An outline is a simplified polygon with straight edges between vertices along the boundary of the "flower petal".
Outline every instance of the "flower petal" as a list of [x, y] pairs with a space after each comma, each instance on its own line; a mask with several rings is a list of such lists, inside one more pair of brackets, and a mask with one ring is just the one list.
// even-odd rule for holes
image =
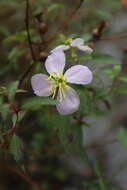
[[[56, 105], [58, 112], [63, 115], [71, 114], [77, 111], [79, 107], [80, 103], [80, 100], [78, 95], [75, 90], [68, 86], [66, 87], [65, 88], [65, 92], [66, 96], [65, 99]], [[58, 98], [59, 100], [60, 91], [58, 93]]]
[[61, 72], [62, 74], [65, 66], [65, 55], [62, 51], [58, 51], [54, 53], [53, 53], [49, 56], [48, 57], [45, 63], [45, 66], [48, 73], [53, 75], [54, 72], [60, 74]]
[[92, 72], [90, 71], [88, 67], [81, 65], [76, 65], [74, 66], [73, 66], [69, 69], [66, 71], [64, 75], [67, 80], [67, 82], [77, 84], [84, 84], [82, 85], [90, 83], [92, 81], [93, 75], [92, 77]]
[[82, 51], [87, 52], [85, 53], [91, 54], [93, 51], [93, 49], [88, 46], [82, 46], [78, 45], [80, 46], [76, 47]]
[[80, 38], [77, 38], [71, 42], [71, 46], [75, 47], [79, 46], [83, 46], [84, 42], [84, 40]]
[[38, 96], [49, 96], [53, 93], [53, 89], [50, 90], [50, 86], [51, 86], [50, 84], [51, 80], [47, 80], [48, 76], [44, 74], [35, 74], [31, 79], [31, 84], [35, 94]]
[[60, 45], [58, 46], [52, 50], [51, 49], [51, 53], [54, 53], [58, 51], [64, 51], [69, 49], [70, 47], [66, 45]]

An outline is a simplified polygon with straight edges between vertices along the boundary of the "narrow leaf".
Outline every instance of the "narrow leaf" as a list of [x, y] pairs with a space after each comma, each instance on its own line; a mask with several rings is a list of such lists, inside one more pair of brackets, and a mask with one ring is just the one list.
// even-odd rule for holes
[[13, 156], [17, 163], [18, 162], [21, 160], [22, 160], [22, 154], [21, 150], [22, 146], [22, 142], [20, 138], [18, 136], [14, 135], [13, 136], [11, 140], [10, 147], [10, 152]]
[[52, 99], [53, 98], [47, 98], [33, 97], [34, 98], [30, 98], [24, 102], [22, 108], [25, 109], [29, 109], [35, 106], [42, 105], [56, 105], [57, 101]]

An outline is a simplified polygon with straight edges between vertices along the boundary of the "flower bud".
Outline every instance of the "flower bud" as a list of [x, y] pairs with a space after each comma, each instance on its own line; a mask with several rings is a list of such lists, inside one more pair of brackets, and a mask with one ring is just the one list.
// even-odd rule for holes
[[41, 61], [45, 61], [48, 55], [46, 52], [40, 52], [38, 60]]
[[42, 23], [39, 23], [39, 31], [42, 33], [46, 33], [48, 29], [46, 24], [44, 22], [40, 22]]

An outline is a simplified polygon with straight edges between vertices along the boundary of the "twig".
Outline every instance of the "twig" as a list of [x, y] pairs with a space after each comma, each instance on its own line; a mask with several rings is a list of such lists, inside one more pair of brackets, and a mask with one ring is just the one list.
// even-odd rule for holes
[[[30, 34], [29, 19], [29, 0], [26, 0], [26, 16], [25, 21], [26, 25], [27, 37], [29, 46], [31, 53], [31, 57], [32, 55], [33, 62], [36, 62], [36, 57], [34, 53], [33, 46], [32, 48], [32, 43]], [[34, 64], [33, 64], [28, 67], [28, 68], [22, 76], [19, 82], [19, 86], [18, 87], [20, 88], [24, 80], [31, 70]]]
[[26, 21], [26, 27], [27, 35], [29, 46], [31, 53], [33, 61], [36, 61], [36, 59], [32, 45], [30, 33], [29, 22], [29, 0], [26, 0], [26, 18], [25, 23]]
[[77, 6], [73, 9], [71, 13], [65, 20], [62, 25], [63, 26], [60, 26], [57, 30], [47, 41], [47, 43], [51, 43], [52, 41], [56, 39], [59, 33], [60, 32], [65, 28], [67, 28], [71, 21], [76, 15], [78, 11], [81, 7], [83, 3], [85, 0], [80, 0]]
[[111, 35], [111, 36], [98, 39], [95, 39], [89, 41], [100, 41], [113, 40], [117, 40], [125, 38], [127, 38], [127, 33], [122, 33], [124, 34], [119, 34]]
[[68, 26], [68, 25], [71, 21], [76, 15], [78, 11], [81, 7], [84, 1], [85, 0], [80, 0], [78, 4], [71, 13], [68, 17], [68, 19], [67, 17], [62, 26], [62, 28], [61, 26], [58, 30], [59, 33], [59, 31], [64, 29], [64, 28]]
[[127, 37], [127, 33], [123, 33], [125, 34], [118, 34], [110, 36], [106, 38], [101, 39], [103, 40], [118, 40], [124, 38], [126, 38]]
[[23, 181], [25, 181], [37, 190], [42, 190], [44, 189], [40, 188], [38, 184], [34, 181], [33, 180], [31, 177], [19, 168], [15, 166], [8, 166], [8, 169], [14, 172], [23, 179], [25, 180]]

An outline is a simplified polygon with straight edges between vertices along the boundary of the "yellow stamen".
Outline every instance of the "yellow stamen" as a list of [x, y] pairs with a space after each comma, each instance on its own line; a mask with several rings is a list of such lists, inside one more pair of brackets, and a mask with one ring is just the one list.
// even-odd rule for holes
[[57, 84], [54, 88], [54, 92], [52, 98], [54, 99], [56, 95], [58, 86]]
[[70, 38], [66, 40], [65, 43], [66, 44], [71, 44], [73, 40], [71, 39], [73, 38]]
[[63, 100], [66, 96], [64, 89], [62, 85], [60, 85], [60, 89], [62, 97]]
[[52, 82], [51, 80], [50, 85], [49, 91], [52, 91], [53, 89], [53, 80]]
[[52, 78], [52, 81], [50, 81], [50, 86], [49, 91], [53, 91], [52, 90], [54, 91], [53, 94], [52, 98], [55, 98], [57, 94], [58, 90], [59, 87], [59, 94], [60, 98], [59, 101], [62, 101], [66, 96], [64, 89], [64, 87], [66, 87], [67, 80], [64, 76], [62, 72], [60, 74], [56, 72], [52, 72], [54, 73], [50, 74], [50, 76], [44, 80], [51, 80]]
[[52, 74], [50, 74], [48, 78], [45, 78], [45, 80], [50, 80], [52, 78]]

